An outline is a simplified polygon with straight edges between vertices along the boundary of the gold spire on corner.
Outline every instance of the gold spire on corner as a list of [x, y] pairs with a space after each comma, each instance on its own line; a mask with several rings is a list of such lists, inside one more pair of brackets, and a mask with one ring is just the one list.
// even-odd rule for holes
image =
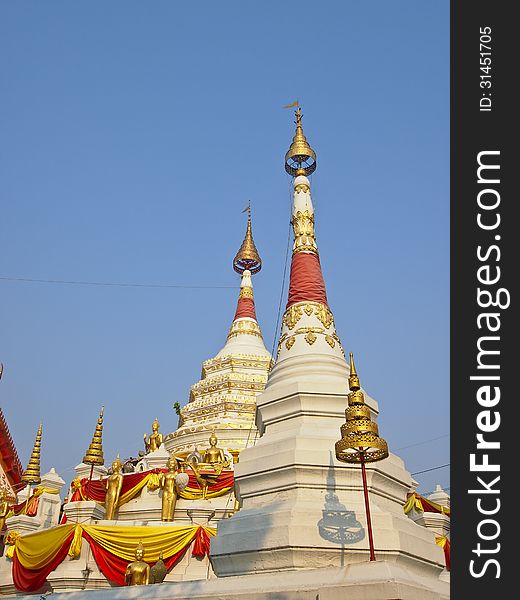
[[310, 175], [316, 170], [316, 154], [309, 144], [304, 134], [301, 122], [302, 118], [301, 109], [299, 105], [295, 112], [296, 120], [296, 131], [289, 149], [285, 156], [285, 169], [288, 174], [294, 177], [301, 175]]
[[350, 366], [349, 387], [351, 391], [348, 395], [348, 407], [345, 411], [346, 421], [341, 427], [342, 438], [335, 445], [336, 456], [339, 461], [350, 463], [376, 462], [388, 457], [388, 446], [386, 441], [380, 437], [377, 424], [371, 420], [370, 409], [365, 403], [358, 376], [355, 367], [352, 351], [350, 357]]
[[84, 464], [95, 465], [104, 465], [104, 459], [102, 445], [103, 416], [104, 410], [104, 406], [102, 406], [93, 436], [89, 447], [82, 461]]
[[233, 261], [233, 267], [236, 272], [242, 274], [245, 270], [249, 270], [253, 275], [261, 270], [262, 262], [255, 245], [252, 234], [251, 219], [251, 211], [250, 206], [247, 207], [248, 219], [246, 233], [242, 244]]
[[29, 485], [34, 484], [38, 484], [41, 482], [40, 471], [41, 444], [42, 432], [42, 423], [40, 423], [31, 455], [27, 467], [22, 476], [21, 479], [24, 483]]

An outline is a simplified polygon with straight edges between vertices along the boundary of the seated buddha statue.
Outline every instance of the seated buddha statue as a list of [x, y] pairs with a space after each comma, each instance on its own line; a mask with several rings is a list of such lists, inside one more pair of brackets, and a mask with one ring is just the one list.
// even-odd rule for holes
[[223, 469], [229, 467], [230, 461], [226, 457], [223, 449], [217, 446], [218, 438], [213, 430], [209, 439], [210, 446], [200, 453], [203, 459], [199, 466], [213, 469], [219, 476]]
[[209, 439], [210, 447], [203, 451], [197, 451], [202, 457], [202, 462], [197, 462], [194, 460], [188, 463], [192, 469], [199, 485], [202, 491], [202, 498], [206, 499], [208, 485], [216, 481], [224, 468], [230, 467], [230, 462], [226, 457], [222, 448], [217, 447], [218, 438], [213, 431]]

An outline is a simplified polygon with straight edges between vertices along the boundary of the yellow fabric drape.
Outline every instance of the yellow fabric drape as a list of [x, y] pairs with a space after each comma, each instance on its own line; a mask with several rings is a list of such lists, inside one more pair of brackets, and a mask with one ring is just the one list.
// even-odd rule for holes
[[414, 508], [419, 512], [423, 512], [423, 508], [422, 504], [420, 500], [415, 494], [411, 494], [403, 507], [405, 514], [407, 514]]
[[436, 544], [442, 548], [444, 548], [446, 545], [447, 541], [447, 537], [445, 536], [436, 536], [435, 540]]
[[118, 503], [118, 507], [126, 503], [135, 496], [147, 485], [151, 475], [153, 475], [150, 473], [142, 479], [138, 484], [120, 496]]
[[65, 524], [60, 526], [22, 536], [16, 539], [15, 545], [10, 548], [16, 548], [17, 556], [22, 566], [34, 570], [42, 568], [54, 559], [54, 558], [76, 526], [73, 524], [69, 525]]
[[[58, 494], [59, 490], [56, 489], [46, 488], [42, 486], [38, 486], [33, 490], [31, 495], [28, 501], [20, 512], [17, 513], [18, 515], [23, 514], [27, 514], [27, 512], [32, 510], [34, 506], [34, 501], [40, 496], [44, 493], [54, 494]], [[15, 515], [14, 510], [9, 510], [6, 516], [7, 519]]]
[[[166, 559], [175, 554], [192, 542], [200, 526], [173, 527], [141, 526], [106, 526], [71, 524], [65, 524], [57, 527], [15, 538], [14, 543], [6, 553], [12, 558], [15, 547], [19, 561], [23, 567], [34, 570], [42, 568], [53, 559], [74, 530], [74, 537], [70, 543], [69, 554], [70, 558], [77, 558], [81, 553], [82, 534], [83, 530], [100, 546], [109, 552], [129, 562], [135, 560], [135, 548], [141, 540], [146, 552], [146, 560], [152, 562], [158, 561], [160, 553]], [[208, 535], [212, 536], [216, 535], [216, 528], [203, 526]]]
[[[415, 493], [410, 495], [407, 501], [403, 507], [405, 514], [407, 514], [414, 508], [419, 512], [424, 512], [424, 509], [421, 496]], [[450, 516], [451, 512], [450, 508], [439, 504], [425, 498], [424, 500], [441, 513]]]
[[[168, 558], [182, 549], [194, 539], [199, 526], [191, 526], [170, 528], [147, 526], [130, 526], [126, 527], [108, 526], [85, 526], [85, 530], [101, 547], [117, 556], [130, 562], [135, 560], [135, 549], [140, 540], [145, 548], [147, 561], [157, 561], [162, 551], [164, 559]], [[209, 535], [215, 535], [216, 529], [210, 528], [214, 531]]]
[[158, 489], [161, 485], [162, 474], [152, 473], [151, 472], [148, 478], [147, 485], [147, 489], [154, 490]]
[[58, 494], [59, 490], [52, 488], [46, 488], [42, 486], [37, 486], [33, 491], [33, 497], [37, 497], [43, 494], [44, 493], [54, 494]]
[[75, 527], [74, 536], [71, 542], [70, 547], [68, 553], [69, 557], [74, 558], [78, 558], [81, 553], [82, 539], [82, 535], [83, 529], [81, 525], [77, 524]]
[[16, 541], [18, 539], [21, 537], [20, 533], [13, 531], [9, 531], [4, 542], [9, 545], [6, 551], [6, 556], [11, 559], [13, 558]]
[[[186, 488], [179, 493], [179, 497], [184, 499], [193, 500], [202, 499], [202, 490], [195, 490], [191, 488]], [[207, 490], [206, 498], [209, 499], [218, 497], [224, 495], [232, 490], [232, 487], [227, 487], [215, 491]]]

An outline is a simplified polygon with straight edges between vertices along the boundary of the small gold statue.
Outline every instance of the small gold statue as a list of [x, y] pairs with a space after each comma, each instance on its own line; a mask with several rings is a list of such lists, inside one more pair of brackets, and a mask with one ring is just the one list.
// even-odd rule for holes
[[125, 573], [125, 581], [128, 586], [137, 585], [145, 585], [149, 584], [150, 576], [150, 566], [143, 560], [144, 556], [144, 548], [141, 541], [136, 548], [135, 553], [136, 560], [127, 565]]
[[8, 512], [9, 514], [9, 509], [8, 494], [4, 488], [0, 488], [0, 535], [5, 527], [5, 522]]
[[145, 432], [144, 435], [144, 442], [145, 448], [147, 453], [153, 452], [159, 449], [159, 448], [163, 442], [163, 435], [159, 431], [160, 426], [157, 417], [152, 424], [152, 433], [149, 437]]
[[178, 462], [175, 457], [171, 456], [167, 462], [168, 472], [163, 474], [161, 478], [161, 486], [163, 491], [162, 498], [162, 502], [161, 521], [173, 521], [174, 519], [175, 507], [178, 495], [178, 491], [176, 485]]
[[[189, 464], [192, 469], [196, 479], [202, 492], [202, 499], [206, 499], [208, 486], [212, 483], [216, 482], [223, 469], [230, 467], [230, 461], [225, 456], [223, 449], [217, 447], [218, 438], [213, 430], [209, 439], [210, 447], [206, 449], [203, 453], [199, 452], [204, 462], [198, 463], [193, 459]], [[204, 469], [207, 472], [203, 473]]]
[[220, 475], [223, 469], [229, 467], [230, 461], [225, 456], [223, 449], [217, 447], [218, 438], [213, 430], [209, 439], [210, 447], [206, 449], [203, 455], [203, 463], [212, 467], [217, 475]]
[[105, 500], [106, 518], [108, 521], [113, 519], [118, 506], [119, 498], [122, 487], [123, 480], [122, 469], [122, 464], [118, 454], [112, 465], [112, 474], [105, 480], [106, 494]]

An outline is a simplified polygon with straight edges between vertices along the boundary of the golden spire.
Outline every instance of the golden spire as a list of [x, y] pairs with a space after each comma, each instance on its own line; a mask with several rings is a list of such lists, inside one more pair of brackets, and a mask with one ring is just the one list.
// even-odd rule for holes
[[40, 453], [41, 447], [42, 427], [42, 423], [40, 423], [31, 455], [27, 467], [22, 476], [21, 479], [25, 484], [38, 484], [41, 482], [40, 471]]
[[296, 121], [296, 131], [290, 147], [285, 156], [285, 169], [291, 176], [295, 177], [299, 175], [310, 175], [316, 170], [316, 154], [307, 141], [301, 123], [302, 116], [300, 107], [295, 111]]
[[246, 270], [249, 270], [253, 275], [261, 270], [262, 262], [255, 245], [252, 234], [251, 221], [251, 210], [249, 205], [246, 209], [248, 213], [248, 219], [245, 237], [242, 244], [233, 261], [233, 267], [235, 271], [241, 274]]
[[95, 465], [104, 465], [104, 459], [102, 445], [102, 438], [103, 420], [104, 406], [102, 406], [93, 437], [89, 447], [82, 461], [84, 464]]
[[350, 352], [350, 368], [349, 383], [349, 387], [351, 391], [357, 391], [360, 389], [360, 385], [359, 378], [356, 371], [354, 361], [353, 354], [354, 353]]
[[345, 411], [346, 421], [341, 427], [342, 438], [335, 443], [336, 456], [339, 461], [350, 463], [375, 462], [388, 456], [388, 446], [386, 441], [379, 437], [378, 425], [371, 420], [370, 410], [364, 400], [364, 394], [361, 390], [358, 376], [355, 367], [352, 351], [350, 357], [350, 366], [349, 387], [351, 391], [348, 396], [348, 407]]

